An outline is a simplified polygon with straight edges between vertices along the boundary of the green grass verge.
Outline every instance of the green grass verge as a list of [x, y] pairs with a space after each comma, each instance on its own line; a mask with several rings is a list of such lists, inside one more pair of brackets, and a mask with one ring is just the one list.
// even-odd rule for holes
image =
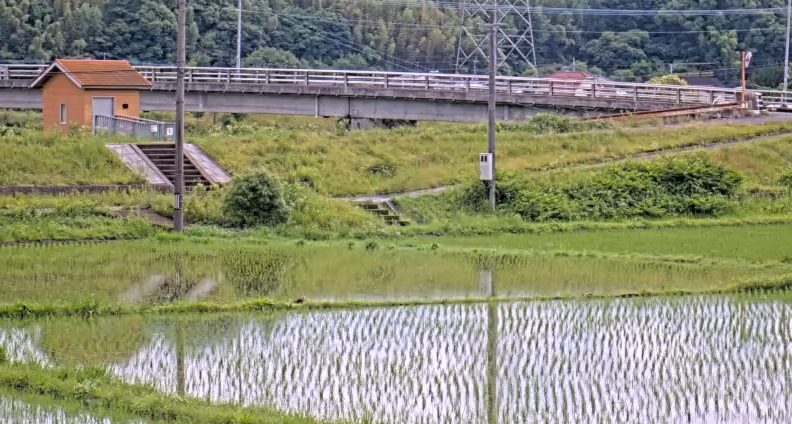
[[116, 219], [104, 216], [45, 216], [11, 217], [0, 215], [0, 243], [8, 243], [50, 241], [104, 240], [140, 239], [154, 235], [158, 230], [148, 221], [140, 218], [124, 219]]
[[110, 139], [78, 134], [67, 136], [33, 130], [27, 130], [19, 134], [0, 136], [0, 185], [62, 185], [85, 184], [125, 184], [146, 182], [143, 178], [129, 171], [104, 145], [113, 142], [129, 142], [129, 139]]
[[[320, 193], [334, 196], [394, 192], [462, 182], [476, 177], [476, 159], [486, 140], [485, 125], [450, 123], [421, 123], [419, 127], [357, 132], [339, 132], [326, 120], [259, 117], [229, 126], [211, 125], [207, 116], [202, 120], [190, 119], [191, 141], [198, 143], [232, 172], [239, 173], [264, 168], [290, 183], [308, 184]], [[634, 153], [749, 138], [792, 131], [792, 122], [753, 124], [706, 123], [652, 129], [640, 128], [586, 129], [569, 126], [566, 133], [553, 132], [555, 128], [538, 127], [530, 122], [522, 125], [504, 124], [499, 132], [499, 164], [501, 169], [519, 172], [628, 156]], [[109, 142], [129, 142], [129, 140], [79, 135], [59, 136], [32, 129], [0, 137], [0, 184], [32, 184], [127, 183], [141, 181], [111, 155], [103, 145]]]
[[530, 235], [499, 234], [488, 236], [458, 237], [438, 237], [420, 238], [415, 240], [426, 243], [435, 242], [447, 247], [553, 250], [595, 251], [625, 254], [682, 255], [713, 258], [731, 258], [752, 261], [765, 261], [772, 260], [792, 263], [792, 224], [769, 224], [767, 225], [748, 225], [711, 227], [694, 230], [687, 228], [649, 228], [638, 231], [633, 230], [615, 229], [607, 231], [582, 231], [562, 233], [542, 233]]
[[[264, 167], [290, 182], [307, 182], [323, 194], [341, 195], [399, 192], [420, 188], [459, 183], [477, 177], [476, 159], [485, 146], [486, 127], [482, 125], [431, 123], [422, 123], [419, 128], [405, 128], [339, 134], [321, 130], [297, 130], [274, 127], [257, 129], [230, 137], [221, 133], [195, 137], [195, 141], [217, 158], [221, 164], [237, 172]], [[677, 127], [598, 130], [560, 134], [532, 134], [514, 125], [499, 131], [499, 169], [517, 172], [535, 169], [554, 168], [576, 163], [583, 163], [611, 158], [619, 158], [643, 151], [657, 151], [670, 148], [728, 141], [792, 131], [792, 123], [780, 122], [755, 125], [713, 124], [686, 125]]]
[[0, 364], [0, 387], [16, 392], [48, 398], [54, 403], [63, 402], [80, 404], [88, 411], [95, 411], [103, 415], [107, 413], [126, 415], [156, 422], [221, 424], [268, 423], [298, 424], [321, 422], [311, 418], [296, 416], [262, 408], [246, 408], [237, 406], [213, 404], [205, 401], [181, 396], [171, 396], [163, 394], [150, 387], [123, 383], [106, 375], [104, 371], [96, 369], [58, 368], [48, 369], [32, 364], [7, 364]]

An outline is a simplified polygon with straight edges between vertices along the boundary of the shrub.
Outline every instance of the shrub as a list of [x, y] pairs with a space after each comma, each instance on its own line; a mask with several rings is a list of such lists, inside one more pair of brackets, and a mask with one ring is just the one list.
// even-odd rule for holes
[[[533, 221], [586, 219], [612, 219], [638, 217], [656, 217], [685, 214], [694, 215], [721, 215], [733, 206], [733, 198], [742, 179], [737, 173], [710, 162], [704, 157], [689, 157], [655, 162], [634, 162], [617, 165], [579, 175], [570, 173], [557, 175], [551, 178], [522, 178], [509, 174], [502, 175], [498, 182], [497, 198], [499, 205], [499, 210], [517, 214], [525, 219]], [[486, 204], [486, 190], [477, 182], [464, 189], [459, 199], [459, 208], [467, 212], [481, 212]]]
[[224, 201], [223, 210], [228, 224], [239, 227], [249, 227], [262, 225], [269, 226], [275, 226], [287, 222], [290, 212], [285, 202], [281, 185], [275, 178], [267, 173], [261, 171], [235, 178]]
[[524, 131], [531, 134], [564, 133], [583, 131], [597, 129], [607, 129], [612, 127], [609, 123], [602, 121], [582, 121], [578, 119], [571, 119], [567, 117], [548, 113], [539, 113], [530, 119], [522, 123], [502, 122], [498, 124], [500, 129]]
[[671, 74], [667, 74], [669, 75], [656, 76], [650, 79], [648, 83], [655, 84], [672, 85], [687, 86], [688, 82], [677, 75]]

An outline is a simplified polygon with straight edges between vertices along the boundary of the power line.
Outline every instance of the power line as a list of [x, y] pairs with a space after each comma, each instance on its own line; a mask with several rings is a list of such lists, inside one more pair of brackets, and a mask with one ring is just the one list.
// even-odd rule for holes
[[[388, 59], [384, 56], [389, 56], [389, 55], [376, 52], [371, 52], [369, 47], [365, 46], [361, 46], [362, 48], [356, 47], [356, 42], [342, 38], [336, 35], [308, 23], [313, 28], [308, 28], [306, 24], [302, 24], [292, 19], [292, 22], [297, 25], [301, 25], [307, 29], [312, 29], [317, 32], [317, 35], [330, 41], [336, 42], [338, 44], [354, 50], [358, 52], [378, 59], [393, 66], [399, 67], [406, 70], [410, 70], [410, 68], [406, 66]], [[425, 70], [430, 70], [415, 63], [406, 62], [411, 65], [412, 65], [416, 68], [422, 68]]]
[[[639, 31], [649, 34], [691, 34], [717, 32], [736, 32], [781, 31], [779, 28], [763, 27], [754, 27], [750, 28], [737, 28], [694, 30], [680, 30], [648, 31], [637, 28], [626, 30], [617, 31], [603, 30], [594, 31], [588, 30], [566, 30], [565, 33], [583, 34], [626, 33], [632, 31]], [[378, 28], [381, 23], [380, 21], [363, 19], [356, 19], [336, 17], [325, 17], [314, 15], [286, 13], [271, 11], [262, 11], [244, 10], [243, 13], [248, 14], [256, 14], [281, 17], [294, 17], [302, 19], [311, 19], [317, 21], [332, 23], [358, 24], [363, 27], [368, 28]], [[458, 30], [458, 24], [431, 24], [405, 23], [389, 21], [386, 24], [390, 27], [396, 27], [415, 30], [448, 29]], [[561, 31], [553, 29], [534, 29], [534, 32], [545, 33], [556, 33]], [[236, 11], [236, 8], [229, 7], [226, 9]], [[508, 33], [518, 34], [518, 31], [513, 32], [505, 31]]]

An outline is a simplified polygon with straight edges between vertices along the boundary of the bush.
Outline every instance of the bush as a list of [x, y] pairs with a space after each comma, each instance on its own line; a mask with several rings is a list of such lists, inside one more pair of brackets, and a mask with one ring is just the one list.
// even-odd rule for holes
[[254, 173], [235, 178], [224, 201], [223, 211], [229, 225], [240, 227], [250, 227], [262, 225], [267, 226], [275, 226], [287, 222], [290, 212], [285, 202], [281, 185], [274, 177], [263, 171]]
[[656, 76], [650, 79], [648, 83], [655, 84], [672, 85], [687, 86], [688, 82], [677, 75], [671, 74], [667, 74], [669, 75]]
[[[705, 157], [693, 157], [653, 162], [634, 162], [617, 165], [583, 174], [562, 174], [549, 178], [523, 178], [510, 174], [501, 175], [498, 182], [497, 198], [500, 211], [518, 214], [525, 219], [534, 221], [588, 219], [611, 219], [641, 217], [659, 217], [673, 215], [704, 215], [711, 216], [723, 214], [733, 206], [733, 198], [742, 178], [737, 173], [710, 162]], [[457, 206], [465, 212], [476, 213], [485, 211], [487, 193], [479, 181], [463, 190]]]
[[515, 130], [527, 132], [531, 134], [563, 133], [612, 128], [609, 123], [602, 121], [583, 121], [553, 114], [547, 113], [539, 113], [530, 119], [522, 123], [502, 122], [498, 123], [499, 128], [505, 130]]

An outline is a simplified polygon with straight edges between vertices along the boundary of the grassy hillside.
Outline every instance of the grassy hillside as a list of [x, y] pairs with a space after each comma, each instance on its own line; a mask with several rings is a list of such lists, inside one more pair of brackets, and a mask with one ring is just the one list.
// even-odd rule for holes
[[64, 136], [43, 133], [38, 130], [24, 130], [5, 135], [0, 135], [0, 185], [20, 185], [31, 184], [40, 185], [103, 184], [118, 184], [139, 183], [145, 181], [130, 171], [105, 148], [105, 144], [112, 141], [106, 139], [82, 135]]
[[[341, 132], [314, 125], [312, 121], [305, 121], [304, 125], [261, 122], [256, 125], [244, 124], [227, 130], [199, 135], [192, 138], [235, 173], [265, 167], [290, 182], [303, 182], [313, 186], [321, 193], [335, 195], [385, 193], [459, 183], [477, 175], [476, 159], [479, 152], [486, 150], [486, 127], [481, 125], [442, 123], [421, 123], [419, 127], [359, 132]], [[560, 133], [527, 125], [504, 125], [498, 133], [499, 169], [521, 171], [560, 167], [574, 163], [596, 161], [627, 156], [634, 153], [747, 138], [792, 130], [791, 122], [753, 125], [720, 123], [696, 124], [662, 128], [614, 128]]]
[[[335, 196], [397, 192], [462, 182], [476, 176], [476, 157], [486, 146], [486, 129], [484, 125], [449, 123], [420, 123], [419, 127], [355, 132], [338, 131], [334, 120], [294, 117], [256, 116], [237, 123], [226, 114], [215, 122], [208, 115], [200, 119], [188, 119], [188, 139], [201, 145], [221, 163], [234, 173], [242, 173], [259, 168], [266, 168], [288, 182], [309, 185], [319, 193]], [[727, 141], [792, 131], [792, 123], [732, 124], [725, 122], [702, 123], [662, 128], [604, 128], [597, 124], [582, 124], [551, 117], [545, 117], [522, 125], [504, 124], [499, 132], [499, 167], [504, 170], [523, 171], [561, 167], [574, 163], [593, 162], [675, 147]], [[129, 183], [141, 180], [124, 168], [103, 146], [112, 140], [83, 135], [63, 136], [44, 134], [38, 129], [17, 128], [0, 136], [0, 184], [32, 184]], [[778, 165], [792, 154], [777, 154], [771, 151], [744, 162], [734, 160], [735, 165], [748, 167], [760, 178], [763, 172], [756, 163], [769, 154]], [[792, 152], [788, 143], [771, 148]], [[36, 117], [26, 116], [31, 127]], [[767, 184], [758, 178], [757, 184]]]

